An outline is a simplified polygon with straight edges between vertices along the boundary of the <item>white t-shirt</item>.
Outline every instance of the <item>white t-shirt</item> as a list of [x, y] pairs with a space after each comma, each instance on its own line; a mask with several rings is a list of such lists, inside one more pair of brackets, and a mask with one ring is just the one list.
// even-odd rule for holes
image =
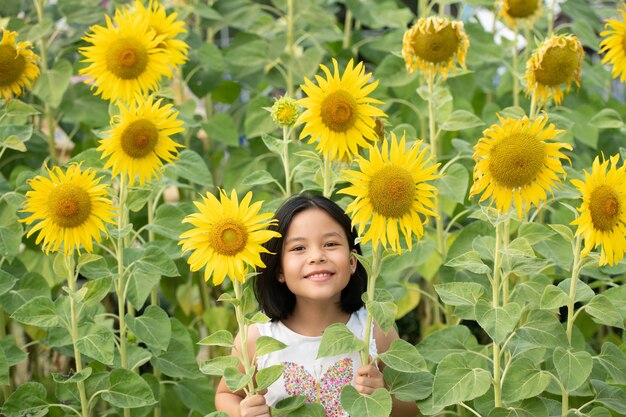
[[[316, 359], [318, 350], [322, 336], [305, 336], [297, 333], [290, 329], [281, 322], [277, 321], [257, 325], [260, 335], [273, 337], [287, 345], [285, 349], [260, 356], [257, 360], [258, 369], [280, 364], [286, 365], [282, 376], [269, 387], [265, 396], [267, 405], [273, 406], [282, 399], [296, 395], [303, 395], [307, 398], [307, 402], [318, 402], [324, 407], [326, 417], [342, 417], [347, 415], [340, 405], [340, 394], [343, 386], [352, 383], [360, 365], [360, 357], [358, 352], [330, 357]], [[356, 312], [352, 313], [346, 325], [356, 336], [363, 340], [365, 336], [366, 310], [362, 308]], [[377, 356], [377, 351], [372, 329], [370, 335], [370, 355]]]

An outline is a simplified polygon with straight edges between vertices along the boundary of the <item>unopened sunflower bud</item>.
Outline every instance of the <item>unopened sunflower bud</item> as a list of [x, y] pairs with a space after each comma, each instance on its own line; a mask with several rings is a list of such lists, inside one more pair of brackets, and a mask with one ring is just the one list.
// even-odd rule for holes
[[275, 102], [271, 109], [271, 115], [275, 123], [282, 127], [289, 127], [293, 125], [296, 121], [299, 114], [299, 110], [295, 100], [287, 96], [283, 96]]

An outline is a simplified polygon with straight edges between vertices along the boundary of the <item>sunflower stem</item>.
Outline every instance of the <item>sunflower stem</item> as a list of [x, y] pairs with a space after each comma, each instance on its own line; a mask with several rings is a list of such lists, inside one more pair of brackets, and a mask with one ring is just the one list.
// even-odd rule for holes
[[[380, 273], [382, 261], [382, 258], [378, 243], [372, 244], [372, 256], [371, 271], [369, 271], [367, 286], [367, 297], [368, 303], [374, 302], [375, 288], [376, 281]], [[365, 365], [369, 364], [371, 331], [372, 330], [373, 318], [369, 309], [366, 309], [367, 312], [364, 338], [365, 346], [362, 352], [361, 365]]]
[[322, 174], [323, 178], [323, 197], [331, 198], [333, 191], [333, 185], [330, 180], [331, 172], [331, 161], [329, 157], [325, 156], [323, 158], [323, 170]]
[[346, 7], [345, 19], [344, 20], [343, 43], [342, 45], [343, 49], [347, 49], [350, 45], [351, 38], [352, 20], [352, 13], [350, 9]]
[[434, 91], [434, 75], [432, 74], [427, 75], [428, 97], [429, 128], [429, 136], [430, 140], [431, 152], [433, 156], [433, 160], [436, 162], [438, 158], [438, 150], [436, 141], [437, 137], [435, 128], [434, 103], [433, 97]]
[[530, 106], [529, 117], [530, 120], [533, 120], [535, 118], [536, 110], [536, 88], [534, 92], [533, 90]]
[[518, 44], [519, 28], [516, 24], [514, 29], [513, 46], [513, 69], [512, 73], [513, 79], [513, 103], [515, 107], [519, 107], [519, 90], [518, 67]]
[[[247, 348], [248, 330], [245, 320], [244, 313], [241, 306], [242, 302], [235, 304], [235, 312], [241, 338], [241, 352], [240, 361], [244, 368], [245, 375], [248, 375], [253, 372], [253, 366], [250, 360]], [[240, 302], [242, 299], [242, 283], [237, 279], [233, 279], [233, 286], [235, 294], [235, 298]], [[248, 396], [256, 394], [256, 389], [252, 380], [250, 380], [244, 390]]]
[[574, 319], [574, 306], [576, 297], [576, 287], [581, 265], [581, 249], [582, 235], [577, 235], [575, 241], [575, 242], [572, 246], [574, 258], [572, 266], [571, 282], [570, 283], [568, 308], [566, 332], [569, 343], [571, 344]]
[[281, 156], [282, 158], [284, 170], [285, 180], [285, 194], [288, 198], [291, 194], [291, 177], [289, 161], [289, 151], [288, 147], [290, 139], [290, 134], [288, 126], [283, 126], [283, 151]]
[[556, 0], [553, 0], [548, 8], [547, 25], [547, 37], [545, 38], [549, 38], [553, 34], [554, 26], [554, 18], [555, 12]]
[[[70, 255], [65, 255], [65, 265], [67, 270], [68, 276], [67, 275], [68, 286], [71, 292], [69, 296], [70, 300], [70, 331], [75, 359], [76, 373], [80, 373], [82, 370], [82, 361], [80, 352], [77, 343], [79, 337], [78, 328], [78, 318], [76, 310], [76, 302], [73, 295], [76, 289], [76, 279], [77, 277], [74, 271], [75, 267], [74, 262], [74, 256], [73, 253]], [[82, 417], [88, 417], [88, 403], [85, 388], [84, 381], [79, 381], [77, 384], [80, 400]]]
[[[155, 205], [154, 207], [155, 198], [150, 197], [148, 201], [147, 206], [148, 224], [153, 224], [154, 220]], [[162, 392], [161, 389], [161, 385], [159, 382], [158, 387], [158, 400], [154, 410], [154, 417], [160, 417], [161, 415], [160, 400]], [[151, 304], [157, 306], [159, 305], [158, 292], [158, 284], [153, 287], [151, 294]], [[157, 381], [160, 381], [161, 373], [159, 367], [153, 367], [153, 375]], [[148, 241], [150, 242], [154, 241], [154, 231], [150, 229], [148, 231]]]
[[[500, 305], [500, 278], [501, 256], [502, 227], [500, 222], [496, 224], [494, 259], [492, 285], [492, 307], [497, 309]], [[493, 341], [493, 377], [494, 395], [495, 407], [502, 407], [501, 388], [501, 371], [500, 366], [501, 352], [500, 347], [496, 341]]]
[[294, 97], [293, 84], [293, 68], [294, 53], [293, 49], [294, 43], [294, 0], [287, 0], [287, 52], [289, 57], [289, 61], [287, 65], [287, 92], [290, 97]]
[[[126, 342], [125, 304], [126, 293], [124, 279], [124, 266], [123, 251], [125, 238], [121, 236], [126, 224], [126, 201], [127, 191], [125, 181], [125, 177], [120, 175], [119, 192], [119, 208], [118, 227], [117, 248], [118, 270], [118, 277], [116, 290], [118, 301], [118, 314], [119, 330], [120, 346], [121, 368], [128, 369], [127, 359]], [[130, 417], [130, 409], [124, 407], [124, 417]]]

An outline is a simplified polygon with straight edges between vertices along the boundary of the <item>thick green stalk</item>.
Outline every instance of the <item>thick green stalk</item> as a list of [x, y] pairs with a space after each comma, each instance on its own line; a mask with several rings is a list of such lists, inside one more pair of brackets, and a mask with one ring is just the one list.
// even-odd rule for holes
[[351, 10], [347, 9], [346, 10], [345, 18], [344, 20], [343, 43], [342, 45], [343, 49], [347, 49], [350, 45], [351, 38], [352, 20], [352, 14]]
[[[500, 306], [500, 280], [501, 258], [501, 242], [502, 238], [501, 233], [501, 224], [497, 222], [496, 227], [494, 261], [492, 287], [492, 307], [496, 308]], [[493, 341], [493, 363], [494, 373], [493, 377], [494, 395], [495, 407], [502, 407], [501, 388], [501, 373], [500, 364], [501, 354], [500, 347], [497, 342]]]
[[289, 128], [285, 126], [283, 128], [283, 151], [282, 156], [281, 154], [284, 169], [285, 181], [285, 193], [288, 198], [291, 194], [291, 177], [289, 161], [289, 151], [288, 146], [290, 141], [289, 132]]
[[[125, 208], [127, 192], [124, 176], [120, 176], [119, 191], [119, 209], [117, 246], [118, 276], [116, 288], [116, 293], [118, 300], [118, 313], [121, 363], [121, 368], [128, 369], [126, 343], [125, 303], [124, 258], [123, 260], [124, 239], [121, 235], [127, 220]], [[130, 417], [130, 409], [124, 407], [124, 417]]]
[[519, 106], [519, 90], [518, 67], [518, 39], [519, 29], [516, 24], [514, 31], [513, 44], [513, 69], [512, 73], [513, 79], [513, 103], [515, 107]]
[[[244, 313], [242, 310], [241, 303], [235, 305], [235, 312], [241, 338], [241, 345], [240, 360], [244, 368], [244, 371], [247, 375], [252, 372], [253, 365], [250, 360], [247, 348], [248, 327], [245, 322]], [[233, 279], [233, 284], [236, 300], [242, 300], [242, 284], [237, 279]], [[256, 389], [252, 380], [250, 381], [245, 389], [247, 395], [256, 395]]]
[[287, 65], [287, 92], [290, 97], [294, 97], [293, 84], [293, 65], [294, 55], [293, 51], [294, 41], [294, 0], [288, 0], [287, 3], [287, 50], [289, 57], [289, 61]]
[[[70, 331], [75, 359], [76, 373], [80, 373], [82, 370], [82, 361], [80, 352], [77, 343], [79, 337], [78, 330], [78, 318], [76, 310], [76, 302], [73, 295], [76, 289], [76, 275], [74, 272], [75, 267], [74, 264], [73, 254], [65, 256], [65, 263], [68, 274], [68, 286], [71, 292], [70, 295]], [[77, 384], [81, 406], [82, 417], [88, 417], [88, 403], [85, 388], [84, 381], [79, 381]]]
[[[155, 213], [154, 199], [150, 197], [147, 203], [148, 219], [148, 224], [153, 224], [154, 220], [154, 211]], [[161, 399], [161, 385], [159, 382], [158, 389], [158, 401], [155, 407], [154, 412], [154, 417], [161, 417], [160, 397]], [[152, 288], [151, 295], [151, 304], [157, 306], [159, 305], [158, 292], [158, 285]], [[153, 374], [156, 380], [160, 382], [161, 373], [159, 367], [153, 367]], [[148, 242], [154, 241], [154, 233], [151, 228], [148, 232]]]
[[529, 117], [529, 119], [532, 120], [536, 117], [535, 116], [537, 109], [537, 104], [536, 106], [537, 100], [536, 96], [536, 92], [535, 90], [532, 94], [531, 99]]
[[[432, 158], [436, 162], [438, 158], [438, 147], [435, 121], [433, 95], [434, 93], [434, 75], [431, 74], [427, 76], [428, 96], [429, 131], [429, 135]], [[443, 224], [441, 209], [438, 204], [437, 209], [436, 227], [437, 235], [437, 249], [442, 259], [442, 262], [445, 261], [446, 251], [446, 239]]]
[[329, 157], [323, 155], [323, 196], [329, 198], [332, 196], [333, 190], [333, 185], [331, 180], [330, 182], [331, 168], [331, 161]]
[[581, 235], [576, 237], [575, 244], [572, 246], [574, 258], [573, 262], [570, 286], [569, 295], [568, 309], [566, 333], [568, 340], [571, 344], [574, 319], [574, 308], [576, 291], [576, 287], [581, 265], [581, 244], [582, 240]]
[[[374, 300], [375, 287], [376, 281], [380, 273], [382, 260], [379, 244], [374, 243], [372, 249], [372, 256], [371, 271], [369, 271], [367, 286], [367, 296], [368, 302], [373, 302]], [[364, 350], [362, 351], [361, 364], [364, 365], [369, 364], [370, 348], [371, 331], [373, 320], [373, 316], [368, 308], [367, 311], [364, 340], [365, 344]]]

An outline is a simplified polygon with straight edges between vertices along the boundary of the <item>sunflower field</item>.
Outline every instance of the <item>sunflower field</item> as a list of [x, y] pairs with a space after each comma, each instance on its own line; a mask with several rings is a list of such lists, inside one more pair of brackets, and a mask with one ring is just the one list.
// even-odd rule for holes
[[[263, 267], [264, 243], [275, 237], [273, 213], [287, 197], [302, 192], [321, 194], [338, 203], [351, 218], [365, 253], [359, 258], [370, 275], [365, 296], [369, 320], [385, 331], [395, 326], [401, 338], [374, 359], [383, 362], [386, 387], [364, 396], [348, 385], [340, 395], [342, 408], [353, 417], [389, 417], [393, 398], [416, 403], [422, 415], [478, 417], [626, 417], [626, 165], [626, 2], [607, 0], [4, 0], [0, 1], [0, 415], [7, 416], [227, 417], [214, 408], [215, 389], [222, 375], [230, 389], [259, 394], [283, 374], [281, 365], [258, 370], [246, 350], [231, 356], [236, 333], [245, 341], [248, 325], [269, 320], [257, 306], [252, 290], [255, 268]], [[323, 334], [319, 357], [358, 351], [367, 363], [369, 347], [343, 325], [332, 325]], [[272, 405], [272, 416], [325, 416], [324, 406], [301, 394]], [[257, 340], [256, 356], [284, 349], [280, 341], [268, 337]]]

